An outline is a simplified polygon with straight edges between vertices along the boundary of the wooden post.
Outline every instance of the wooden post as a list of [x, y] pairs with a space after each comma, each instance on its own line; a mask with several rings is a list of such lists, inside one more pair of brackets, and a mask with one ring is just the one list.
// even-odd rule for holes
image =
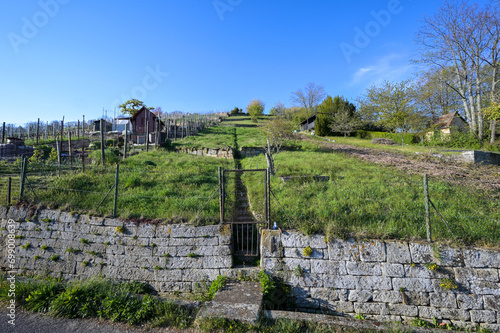
[[156, 118], [154, 124], [155, 129], [154, 127], [155, 138], [155, 149], [159, 148], [158, 147], [158, 118]]
[[431, 235], [430, 214], [429, 201], [428, 180], [428, 175], [424, 173], [424, 190], [425, 210], [426, 230], [427, 240], [428, 242], [432, 242]]
[[64, 137], [64, 115], [63, 118], [61, 122], [61, 130], [60, 134], [61, 140], [60, 138], [61, 146], [61, 150], [62, 148], [62, 144]]
[[100, 128], [101, 146], [101, 163], [103, 167], [105, 164], [105, 155], [104, 138], [103, 119], [101, 119], [100, 122]]
[[57, 150], [58, 164], [58, 171], [59, 177], [61, 174], [61, 144], [59, 140], [59, 137], [56, 137], [56, 146]]
[[128, 142], [128, 121], [125, 126], [125, 131], [124, 144], [124, 148], [123, 159], [125, 159], [127, 158]]
[[49, 140], [48, 139], [48, 121], [46, 121], [45, 132], [45, 141]]
[[77, 126], [77, 139], [81, 138], [80, 137], [80, 122], [78, 119]]
[[2, 131], [2, 139], [1, 143], [4, 144], [5, 142], [5, 128], [6, 124], [7, 123], [3, 122]]
[[36, 134], [36, 144], [38, 144], [39, 138], [39, 131], [40, 123], [40, 119], [39, 117], [37, 121]]
[[220, 215], [220, 224], [223, 224], [223, 202], [222, 183], [222, 169], [219, 165], [218, 170], [219, 188], [219, 197]]
[[174, 141], [177, 141], [177, 119], [174, 119]]
[[11, 190], [12, 180], [10, 176], [8, 177], [7, 188], [7, 206], [10, 206], [11, 202]]
[[150, 151], [149, 150], [149, 121], [147, 118], [146, 123], [146, 130], [145, 135], [146, 137], [145, 136], [146, 146], [146, 152]]
[[22, 157], [21, 164], [20, 191], [19, 196], [19, 200], [21, 200], [23, 196], [24, 188], [27, 166], [27, 158], [23, 155]]
[[113, 217], [116, 218], [117, 214], [117, 204], [118, 192], [119, 174], [119, 165], [117, 162], [116, 167], [115, 185], [114, 200]]
[[82, 129], [82, 138], [81, 142], [82, 148], [82, 172], [86, 171], [85, 170], [85, 117], [83, 114]]
[[73, 166], [73, 162], [72, 147], [72, 142], [71, 131], [68, 131], [68, 147], [69, 153], [70, 165]]
[[225, 189], [224, 174], [224, 170], [222, 170], [221, 185], [221, 210], [222, 208], [221, 215], [221, 223], [224, 223], [225, 213], [224, 209], [225, 203]]

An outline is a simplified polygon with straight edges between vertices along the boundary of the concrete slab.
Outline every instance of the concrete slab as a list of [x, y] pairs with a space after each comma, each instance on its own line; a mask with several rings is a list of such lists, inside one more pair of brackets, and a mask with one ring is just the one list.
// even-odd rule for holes
[[224, 288], [217, 293], [212, 301], [206, 302], [198, 314], [197, 318], [210, 317], [224, 318], [228, 319], [237, 320], [248, 323], [255, 324], [258, 320], [262, 305], [263, 296], [260, 283], [256, 282], [242, 281], [229, 281]]

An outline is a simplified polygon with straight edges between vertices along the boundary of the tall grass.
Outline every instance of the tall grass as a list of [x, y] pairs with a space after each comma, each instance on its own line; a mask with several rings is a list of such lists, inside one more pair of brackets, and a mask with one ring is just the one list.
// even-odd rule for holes
[[[299, 230], [307, 234], [324, 233], [338, 237], [356, 236], [361, 237], [401, 239], [422, 239], [426, 236], [423, 189], [423, 181], [421, 177], [408, 175], [393, 168], [381, 166], [356, 159], [343, 154], [313, 151], [302, 151], [298, 152], [283, 152], [278, 155], [279, 175], [300, 176], [284, 183], [278, 176], [271, 179], [272, 194], [272, 221], [277, 221], [283, 228]], [[451, 240], [457, 243], [496, 246], [500, 245], [500, 205], [498, 201], [469, 188], [436, 180], [430, 180], [430, 197], [449, 225], [449, 227], [432, 211], [432, 233], [435, 240]], [[264, 212], [264, 191], [256, 175], [247, 173], [243, 177], [248, 189], [253, 208], [256, 213]], [[243, 165], [251, 166], [263, 161], [263, 156], [243, 159]], [[325, 175], [330, 177], [329, 181], [317, 181], [306, 175]]]
[[[17, 305], [31, 311], [48, 313], [54, 316], [69, 318], [81, 318], [98, 317], [118, 322], [123, 322], [133, 325], [149, 323], [155, 326], [174, 326], [180, 328], [185, 328], [191, 326], [193, 319], [192, 310], [174, 303], [155, 298], [149, 294], [149, 289], [139, 282], [123, 282], [119, 283], [99, 278], [67, 283], [56, 280], [41, 280], [33, 278], [16, 280], [16, 299]], [[9, 291], [9, 283], [3, 280], [0, 284], [0, 301], [6, 301], [10, 300]]]
[[[130, 157], [120, 163], [120, 167], [118, 191], [118, 216], [125, 218], [132, 218], [141, 217], [161, 219], [196, 220], [201, 223], [215, 223], [219, 210], [216, 192], [218, 188], [218, 178], [217, 169], [219, 165], [227, 169], [232, 164], [226, 160], [165, 152], [159, 150]], [[26, 196], [31, 200], [40, 201], [51, 207], [61, 207], [69, 210], [87, 212], [92, 214], [107, 215], [111, 214], [113, 210], [113, 199], [114, 189], [110, 192], [115, 182], [115, 167], [94, 167], [86, 168], [85, 172], [72, 172], [64, 174], [60, 177], [33, 173], [28, 175], [34, 189], [35, 194], [29, 189], [25, 190]]]

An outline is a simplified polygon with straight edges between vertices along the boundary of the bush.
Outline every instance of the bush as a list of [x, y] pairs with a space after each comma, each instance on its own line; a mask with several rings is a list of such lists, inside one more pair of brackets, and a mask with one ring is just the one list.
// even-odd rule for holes
[[[105, 163], [108, 164], [114, 164], [118, 163], [121, 159], [121, 154], [118, 149], [106, 149], [105, 152]], [[91, 153], [90, 157], [92, 161], [92, 163], [96, 165], [100, 165], [101, 163], [101, 152], [100, 150], [96, 150]]]
[[381, 138], [393, 140], [396, 144], [400, 144], [403, 135], [403, 142], [406, 144], [420, 143], [420, 137], [418, 134], [406, 133], [400, 133], [378, 132], [372, 131], [358, 130], [356, 136], [363, 139], [372, 139]]

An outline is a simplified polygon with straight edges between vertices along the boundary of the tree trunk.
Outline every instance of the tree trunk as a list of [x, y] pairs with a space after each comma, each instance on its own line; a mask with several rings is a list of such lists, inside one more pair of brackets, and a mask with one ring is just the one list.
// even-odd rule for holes
[[492, 119], [490, 126], [491, 133], [490, 138], [490, 144], [494, 144], [494, 142], [496, 139], [496, 119]]

